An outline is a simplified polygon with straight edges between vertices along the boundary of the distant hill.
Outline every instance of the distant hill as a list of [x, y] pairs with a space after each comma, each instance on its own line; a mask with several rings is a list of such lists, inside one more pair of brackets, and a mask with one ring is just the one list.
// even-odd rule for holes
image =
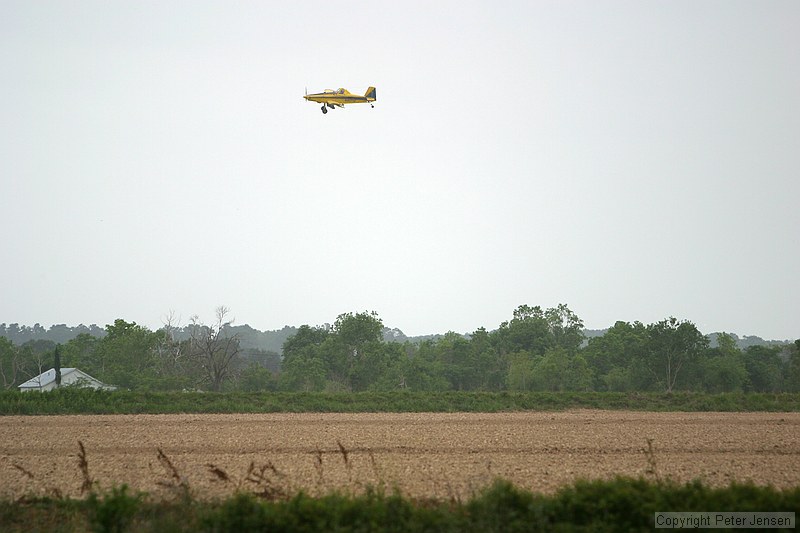
[[[282, 348], [285, 341], [296, 333], [298, 328], [288, 325], [279, 330], [267, 331], [260, 331], [255, 329], [248, 325], [242, 325], [240, 326], [231, 326], [230, 330], [239, 337], [240, 347], [245, 350], [257, 350], [265, 352], [282, 353]], [[175, 329], [174, 334], [175, 338], [180, 341], [189, 339], [190, 335], [190, 326], [183, 326], [185, 327]]]
[[[760, 346], [764, 345], [769, 346], [790, 344], [794, 342], [793, 340], [766, 340], [756, 336], [747, 336], [739, 337], [738, 335], [731, 333], [727, 334], [734, 338], [739, 349], [743, 350], [750, 346]], [[715, 347], [718, 345], [717, 340], [718, 337], [721, 332], [716, 332], [705, 335], [709, 338], [711, 347]]]
[[603, 336], [608, 330], [608, 328], [604, 329], [595, 329], [597, 330], [585, 329], [584, 332], [585, 336], [587, 340], [591, 338], [596, 337]]
[[[766, 340], [757, 336], [745, 336], [741, 337], [732, 333], [728, 333], [736, 342], [739, 349], [743, 350], [750, 346], [763, 346], [784, 345], [793, 343], [793, 340]], [[604, 335], [609, 329], [587, 330], [583, 330], [587, 340], [596, 337]], [[714, 332], [705, 335], [709, 338], [711, 348], [718, 347], [717, 339], [721, 332]]]
[[8, 324], [0, 323], [0, 336], [5, 337], [15, 344], [20, 345], [30, 341], [46, 340], [59, 344], [65, 343], [81, 334], [88, 334], [100, 338], [104, 337], [106, 333], [105, 329], [95, 324], [88, 326], [81, 324], [77, 326], [68, 326], [64, 324], [51, 325], [47, 330], [38, 323], [33, 326], [20, 325], [16, 323]]
[[[105, 329], [94, 324], [88, 326], [81, 324], [77, 326], [68, 326], [64, 324], [54, 325], [46, 329], [37, 323], [33, 326], [21, 326], [15, 323], [9, 324], [1, 323], [0, 328], [0, 336], [5, 337], [17, 346], [32, 341], [48, 341], [61, 344], [65, 343], [81, 334], [87, 334], [100, 338], [106, 335]], [[253, 350], [281, 354], [284, 342], [296, 333], [299, 328], [288, 325], [279, 330], [260, 331], [248, 325], [231, 326], [231, 330], [239, 336], [241, 347], [245, 350]], [[443, 336], [443, 334], [436, 334], [408, 337], [400, 329], [384, 327], [383, 332], [383, 341], [404, 343], [409, 342], [417, 344], [427, 340], [434, 340]], [[750, 346], [761, 345], [783, 345], [792, 343], [792, 340], [765, 340], [757, 336], [739, 336], [735, 334], [730, 334], [736, 341], [739, 348], [744, 349]], [[178, 340], [189, 339], [189, 326], [175, 329], [175, 335]], [[607, 329], [588, 330], [584, 330], [587, 339], [604, 335]], [[708, 334], [711, 347], [716, 347], [718, 332]], [[470, 334], [464, 334], [464, 338], [469, 338]]]

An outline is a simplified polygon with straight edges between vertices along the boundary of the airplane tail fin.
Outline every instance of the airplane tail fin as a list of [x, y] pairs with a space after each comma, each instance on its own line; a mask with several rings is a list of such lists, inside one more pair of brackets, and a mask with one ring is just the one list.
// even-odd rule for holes
[[369, 87], [366, 92], [364, 96], [369, 99], [376, 100], [376, 91], [375, 87]]

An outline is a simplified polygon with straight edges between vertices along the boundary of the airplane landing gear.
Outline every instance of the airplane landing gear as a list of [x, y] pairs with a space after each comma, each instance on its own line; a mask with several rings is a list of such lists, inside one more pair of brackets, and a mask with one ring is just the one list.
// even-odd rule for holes
[[325, 114], [327, 113], [327, 109], [325, 105], [324, 104], [321, 108], [322, 113]]

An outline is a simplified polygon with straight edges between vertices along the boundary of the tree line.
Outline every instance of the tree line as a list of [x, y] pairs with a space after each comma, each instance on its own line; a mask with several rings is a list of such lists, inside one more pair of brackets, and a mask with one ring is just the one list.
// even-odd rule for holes
[[102, 336], [84, 332], [62, 344], [44, 340], [31, 340], [18, 345], [0, 336], [0, 385], [8, 390], [52, 367], [57, 349], [62, 367], [77, 367], [106, 383], [133, 390], [286, 391], [544, 391], [607, 391], [800, 392], [800, 339], [792, 344], [751, 346], [740, 350], [733, 335], [718, 333], [716, 347], [689, 321], [671, 317], [652, 324], [617, 322], [602, 335], [586, 339], [583, 321], [563, 303], [553, 308], [522, 305], [494, 332], [481, 328], [466, 337], [453, 332], [418, 342], [392, 342], [383, 339], [384, 324], [375, 312], [343, 313], [330, 326], [303, 325], [284, 341], [281, 354], [244, 346], [224, 307], [217, 308], [215, 322], [206, 325], [194, 317], [189, 325], [180, 329], [168, 324], [156, 331], [119, 319], [104, 328]]

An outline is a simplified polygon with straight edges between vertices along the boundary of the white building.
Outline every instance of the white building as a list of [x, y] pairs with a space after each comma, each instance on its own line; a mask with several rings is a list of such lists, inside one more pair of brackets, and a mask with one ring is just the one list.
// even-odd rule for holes
[[[76, 368], [61, 368], [61, 386], [86, 387], [105, 390], [115, 390], [116, 386], [107, 385]], [[49, 391], [56, 388], [56, 374], [55, 369], [50, 369], [31, 379], [19, 385], [19, 391]]]

